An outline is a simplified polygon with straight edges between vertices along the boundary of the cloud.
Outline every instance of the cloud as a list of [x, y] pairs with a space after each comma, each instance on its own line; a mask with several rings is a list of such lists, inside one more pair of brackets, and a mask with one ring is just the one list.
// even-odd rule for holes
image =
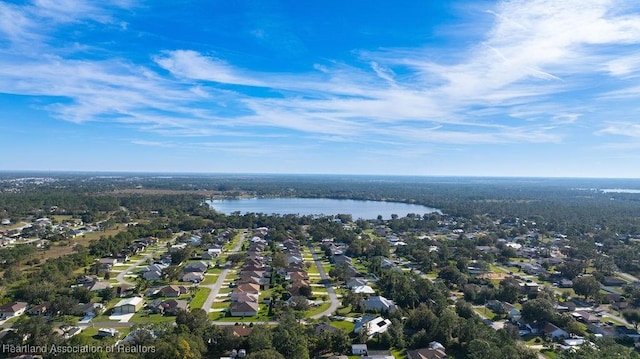
[[178, 77], [184, 78], [210, 81], [225, 84], [255, 86], [265, 86], [264, 82], [244, 76], [231, 66], [222, 60], [210, 57], [206, 57], [194, 51], [188, 50], [177, 50], [168, 52], [162, 56], [155, 57], [155, 61], [163, 68]]
[[617, 123], [609, 123], [602, 129], [595, 133], [601, 135], [605, 134], [628, 137], [636, 138], [640, 138], [640, 124], [635, 123], [623, 122]]
[[[109, 121], [166, 136], [253, 136], [260, 130], [278, 129], [315, 139], [337, 142], [377, 143], [382, 137], [393, 143], [418, 145], [424, 143], [447, 144], [561, 143], [569, 128], [578, 123], [586, 111], [594, 111], [619, 98], [637, 98], [640, 92], [632, 86], [624, 87], [614, 81], [637, 76], [640, 65], [637, 49], [640, 39], [640, 17], [630, 2], [608, 0], [525, 0], [503, 1], [481, 15], [492, 17], [493, 22], [479, 43], [442, 49], [425, 46], [421, 48], [354, 49], [355, 60], [333, 60], [311, 59], [307, 73], [267, 72], [258, 66], [245, 68], [231, 63], [224, 55], [184, 48], [146, 54], [152, 63], [136, 63], [123, 57], [93, 58], [67, 55], [69, 50], [50, 44], [52, 35], [71, 23], [94, 22], [112, 25], [120, 31], [128, 31], [126, 24], [114, 15], [114, 9], [132, 7], [132, 3], [121, 1], [108, 6], [98, 2], [41, 0], [24, 5], [0, 3], [0, 36], [10, 45], [0, 50], [0, 92], [47, 97], [50, 104], [46, 107], [55, 117], [74, 122]], [[586, 81], [609, 79], [609, 88], [599, 91]], [[610, 125], [599, 133], [621, 135], [619, 125]], [[265, 27], [259, 27], [253, 35], [265, 38]], [[172, 143], [137, 141], [140, 146]], [[75, 44], [79, 50], [96, 44]], [[626, 135], [640, 131], [630, 126]], [[27, 42], [39, 51], [28, 51]], [[598, 106], [592, 106], [591, 100], [602, 101]]]

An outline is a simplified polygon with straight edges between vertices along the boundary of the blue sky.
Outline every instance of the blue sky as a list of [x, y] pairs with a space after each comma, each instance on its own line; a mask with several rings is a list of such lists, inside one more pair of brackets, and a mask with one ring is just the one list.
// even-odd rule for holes
[[599, 177], [640, 177], [640, 4], [634, 0], [406, 1], [287, 1], [37, 0], [33, 1], [0, 1], [0, 141], [3, 155], [0, 170], [31, 170], [275, 173]]

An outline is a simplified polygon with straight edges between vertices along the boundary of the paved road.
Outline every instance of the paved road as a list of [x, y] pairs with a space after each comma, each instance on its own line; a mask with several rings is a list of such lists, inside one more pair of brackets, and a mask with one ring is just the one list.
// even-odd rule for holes
[[[144, 263], [149, 259], [153, 258], [158, 250], [164, 249], [163, 245], [167, 242], [159, 242], [157, 247], [153, 249], [151, 253], [147, 255], [143, 258], [135, 262], [125, 269], [120, 272], [115, 279], [119, 282], [117, 283], [133, 286], [137, 284], [124, 279], [126, 274], [132, 271], [138, 266]], [[180, 235], [177, 235], [170, 240], [172, 242]]]
[[[225, 265], [226, 268], [222, 271], [217, 280], [215, 284], [207, 285], [203, 285], [199, 286], [202, 287], [211, 289], [210, 293], [202, 307], [203, 310], [207, 313], [209, 313], [214, 302], [218, 294], [229, 271], [229, 261]], [[241, 248], [242, 244], [245, 240], [246, 232], [243, 232], [237, 244], [232, 250], [230, 254], [234, 254], [238, 252]]]
[[340, 302], [338, 299], [334, 289], [322, 265], [321, 261], [318, 257], [312, 245], [308, 245], [321, 278], [325, 282], [325, 287], [329, 295], [330, 301], [330, 307], [326, 310], [318, 314], [311, 317], [311, 319], [317, 319], [321, 318], [325, 316], [329, 316], [335, 312], [340, 306]]

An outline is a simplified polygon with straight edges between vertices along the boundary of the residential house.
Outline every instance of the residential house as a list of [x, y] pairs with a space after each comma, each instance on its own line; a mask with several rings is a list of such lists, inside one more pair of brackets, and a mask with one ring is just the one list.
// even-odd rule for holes
[[266, 271], [266, 269], [263, 265], [247, 263], [245, 261], [245, 263], [241, 269], [241, 272], [249, 272], [253, 271], [258, 272], [262, 272]]
[[258, 303], [252, 302], [233, 302], [230, 307], [230, 312], [231, 316], [238, 317], [254, 316], [258, 314], [259, 307]]
[[169, 253], [171, 253], [178, 252], [178, 251], [186, 249], [187, 245], [187, 243], [181, 243], [173, 245], [169, 248]]
[[114, 337], [118, 335], [118, 331], [116, 329], [112, 328], [100, 328], [97, 335], [100, 337]]
[[309, 281], [301, 280], [293, 283], [288, 287], [288, 290], [291, 295], [298, 295], [301, 288], [304, 287], [310, 287]]
[[393, 301], [386, 298], [382, 296], [372, 296], [363, 301], [363, 305], [366, 311], [388, 312], [396, 309], [396, 306]]
[[569, 336], [569, 333], [553, 324], [554, 323], [547, 322], [544, 327], [543, 330], [544, 335], [553, 339], [561, 338], [565, 338]]
[[625, 281], [619, 278], [611, 276], [606, 276], [608, 277], [604, 277], [602, 284], [606, 286], [623, 286], [627, 283]]
[[211, 260], [215, 259], [218, 255], [217, 253], [206, 251], [201, 254], [200, 258], [204, 260]]
[[520, 310], [511, 304], [507, 302], [501, 302], [502, 306], [502, 310], [507, 316], [511, 321], [516, 322], [520, 320], [522, 316]]
[[269, 278], [267, 278], [261, 277], [261, 278], [248, 275], [249, 276], [242, 276], [237, 282], [238, 285], [243, 284], [255, 284], [261, 286], [263, 286], [269, 284]]
[[249, 336], [252, 333], [253, 327], [236, 325], [230, 328], [233, 336], [238, 337], [245, 338]]
[[265, 271], [244, 271], [244, 270], [240, 272], [239, 275], [241, 278], [244, 277], [248, 276], [262, 278], [266, 278], [267, 276]]
[[368, 352], [366, 356], [362, 357], [362, 359], [395, 359], [395, 357], [387, 350], [372, 350]]
[[532, 275], [536, 275], [547, 272], [544, 268], [537, 264], [526, 263], [522, 265], [521, 264], [521, 269], [527, 274]]
[[621, 302], [613, 302], [611, 305], [611, 309], [619, 311], [621, 311], [628, 308], [629, 307], [629, 303], [620, 301]]
[[364, 286], [367, 284], [367, 280], [365, 278], [357, 277], [353, 277], [355, 278], [351, 278], [346, 282], [346, 286], [350, 289], [360, 286]]
[[339, 329], [327, 323], [321, 323], [315, 326], [315, 334], [317, 335], [321, 334], [325, 332], [334, 333], [339, 331]]
[[183, 269], [183, 273], [187, 273], [194, 272], [204, 273], [208, 269], [208, 265], [207, 263], [202, 261], [197, 261], [199, 262], [193, 262], [186, 265]]
[[232, 302], [257, 302], [258, 300], [258, 294], [256, 293], [251, 293], [240, 291], [236, 289], [230, 294], [230, 298]]
[[177, 297], [183, 294], [184, 294], [188, 293], [189, 289], [188, 287], [180, 285], [181, 286], [175, 285], [168, 285], [161, 288], [160, 289], [157, 294], [161, 296], [168, 297]]
[[358, 286], [351, 288], [352, 293], [369, 294], [375, 294], [375, 290], [373, 290], [373, 288], [367, 285], [363, 285], [365, 286]]
[[304, 261], [304, 260], [301, 254], [291, 254], [287, 256], [287, 263], [303, 263]]
[[27, 312], [28, 315], [35, 315], [42, 316], [47, 315], [52, 313], [48, 313], [51, 307], [51, 302], [45, 302], [38, 305], [31, 307]]
[[143, 298], [139, 297], [133, 297], [125, 299], [120, 301], [114, 306], [113, 310], [113, 314], [124, 314], [135, 313], [143, 307], [144, 303]]
[[443, 345], [437, 342], [430, 342], [428, 348], [422, 348], [414, 350], [407, 350], [407, 359], [447, 359], [447, 354], [445, 350]]
[[293, 272], [288, 272], [286, 276], [285, 275], [285, 280], [297, 281], [298, 280], [306, 280], [308, 279], [308, 275], [306, 272], [300, 271], [297, 271]]
[[107, 257], [105, 258], [101, 258], [97, 260], [101, 268], [108, 268], [109, 270], [118, 263], [118, 259], [113, 257]]
[[6, 319], [19, 316], [24, 314], [29, 304], [25, 302], [11, 302], [4, 305], [0, 306], [0, 320]]
[[251, 283], [245, 283], [243, 284], [239, 284], [236, 288], [236, 290], [243, 292], [258, 294], [260, 289], [259, 285]]
[[148, 271], [144, 273], [143, 273], [142, 277], [147, 280], [152, 281], [162, 280], [162, 272], [155, 270], [151, 270], [153, 271]]
[[88, 289], [93, 292], [101, 291], [108, 288], [111, 288], [111, 284], [107, 281], [97, 281], [88, 286]]
[[95, 316], [104, 311], [105, 306], [101, 303], [90, 302], [92, 303], [79, 303], [75, 306], [74, 311], [77, 315], [90, 316]]
[[359, 334], [362, 330], [366, 331], [367, 335], [371, 340], [375, 335], [386, 332], [391, 324], [391, 320], [380, 317], [375, 318], [367, 316], [365, 316], [355, 322], [354, 332]]
[[573, 286], [573, 281], [562, 277], [558, 283], [558, 287], [563, 288], [572, 288]]
[[166, 315], [177, 315], [179, 311], [184, 310], [182, 311], [187, 311], [189, 306], [188, 301], [184, 300], [171, 299], [163, 301], [156, 307], [159, 313]]
[[526, 281], [528, 282], [523, 282], [519, 283], [521, 293], [528, 294], [538, 293], [540, 287], [538, 283], [531, 281]]
[[185, 273], [182, 277], [182, 281], [186, 282], [199, 283], [204, 280], [204, 274], [200, 272], [187, 272], [189, 273]]
[[598, 317], [592, 313], [590, 313], [586, 311], [576, 311], [572, 313], [572, 315], [575, 319], [579, 321], [587, 324], [590, 323], [598, 322], [600, 321]]
[[353, 265], [352, 260], [351, 258], [343, 254], [339, 254], [341, 255], [335, 255], [331, 257], [331, 262], [332, 262], [336, 265], [343, 264], [347, 264], [345, 265], [351, 266]]

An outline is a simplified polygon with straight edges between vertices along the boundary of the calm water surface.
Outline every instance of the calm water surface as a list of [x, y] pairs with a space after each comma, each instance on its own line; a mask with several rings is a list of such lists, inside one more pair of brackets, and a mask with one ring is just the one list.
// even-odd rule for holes
[[392, 202], [348, 200], [298, 198], [254, 198], [250, 199], [214, 200], [206, 201], [213, 209], [220, 213], [229, 214], [236, 212], [244, 213], [287, 214], [310, 215], [326, 215], [351, 214], [354, 219], [375, 219], [380, 215], [385, 219], [390, 219], [392, 214], [403, 217], [410, 213], [421, 215], [427, 213], [440, 212], [437, 209], [420, 205]]

